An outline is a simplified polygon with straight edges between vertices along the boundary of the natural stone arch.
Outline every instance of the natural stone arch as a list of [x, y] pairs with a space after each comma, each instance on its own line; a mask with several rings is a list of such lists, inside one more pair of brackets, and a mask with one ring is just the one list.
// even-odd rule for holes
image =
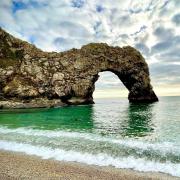
[[2, 104], [6, 101], [11, 102], [9, 106], [16, 106], [17, 102], [19, 103], [19, 107], [24, 106], [32, 107], [40, 106], [42, 107], [58, 105], [62, 103], [69, 104], [84, 104], [93, 103], [93, 94], [95, 87], [95, 82], [98, 80], [98, 72], [109, 71], [117, 75], [122, 82], [129, 91], [129, 95], [128, 98], [130, 102], [154, 102], [158, 100], [154, 92], [150, 83], [148, 66], [139, 51], [129, 46], [121, 48], [119, 47], [111, 47], [104, 43], [92, 43], [84, 46], [80, 49], [73, 49], [62, 53], [50, 52], [44, 52], [38, 49], [34, 46], [28, 43], [15, 38], [1, 29], [0, 32], [0, 85], [0, 94], [1, 106], [7, 107]]
[[[98, 80], [98, 72], [109, 71], [117, 75], [122, 82], [129, 91], [129, 95], [128, 98], [130, 102], [153, 102], [158, 100], [154, 92], [150, 83], [149, 72], [148, 67], [142, 55], [138, 51], [133, 48], [129, 46], [121, 48], [117, 47], [110, 47], [106, 44], [96, 44], [92, 43], [82, 47], [81, 52], [85, 57], [77, 59], [78, 64], [83, 66], [82, 69], [87, 69], [83, 74], [84, 77], [90, 77], [85, 79], [87, 83], [89, 78], [89, 83], [86, 84], [84, 83], [81, 88], [81, 93], [85, 92], [79, 96], [86, 98], [87, 101], [92, 102], [92, 95], [94, 91], [95, 86], [95, 82]], [[88, 91], [82, 90], [84, 86]], [[77, 85], [82, 83], [81, 78], [80, 81]], [[85, 63], [86, 68], [82, 65]], [[77, 90], [74, 91], [77, 92]]]

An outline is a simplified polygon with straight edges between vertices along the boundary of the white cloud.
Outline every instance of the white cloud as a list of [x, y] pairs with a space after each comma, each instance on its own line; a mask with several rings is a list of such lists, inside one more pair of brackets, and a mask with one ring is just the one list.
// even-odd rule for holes
[[[125, 0], [113, 0], [113, 2], [109, 0], [77, 0], [75, 1], [69, 0], [0, 0], [0, 25], [9, 32], [18, 37], [33, 43], [41, 49], [49, 51], [63, 51], [73, 47], [80, 48], [81, 46], [90, 42], [105, 42], [113, 46], [117, 45], [120, 46], [129, 45], [137, 47], [143, 54], [146, 57], [148, 64], [156, 70], [152, 72], [153, 80], [158, 78], [157, 74], [169, 76], [169, 72], [164, 73], [158, 72], [160, 67], [159, 62], [163, 65], [167, 62], [167, 58], [174, 57], [167, 63], [171, 64], [179, 62], [179, 52], [177, 52], [179, 47], [176, 39], [180, 31], [180, 27], [177, 22], [178, 15], [180, 8], [179, 1], [175, 0], [149, 0], [143, 1]], [[110, 75], [111, 79], [106, 77], [101, 81], [104, 82], [104, 87], [110, 82], [112, 82], [112, 75]], [[114, 86], [120, 86], [114, 79]], [[174, 74], [170, 74], [171, 78], [176, 78]], [[169, 82], [164, 80], [164, 84]], [[111, 83], [109, 86], [113, 86]]]

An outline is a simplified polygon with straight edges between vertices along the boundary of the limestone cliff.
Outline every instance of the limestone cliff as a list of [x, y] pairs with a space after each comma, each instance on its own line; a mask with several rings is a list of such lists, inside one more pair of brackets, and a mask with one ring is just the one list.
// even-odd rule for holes
[[98, 73], [104, 71], [110, 71], [117, 75], [129, 91], [129, 95], [128, 98], [130, 102], [153, 102], [158, 100], [150, 84], [149, 72], [147, 64], [141, 54], [135, 49], [129, 46], [121, 48], [119, 47], [111, 47], [104, 43], [92, 43], [84, 46], [80, 49], [71, 49], [71, 50], [59, 53], [55, 52], [44, 52], [32, 45], [24, 41], [17, 39], [0, 28], [0, 107], [5, 108], [44, 107], [56, 106], [66, 104], [84, 104], [93, 103], [93, 92], [95, 88], [95, 83], [98, 78]]

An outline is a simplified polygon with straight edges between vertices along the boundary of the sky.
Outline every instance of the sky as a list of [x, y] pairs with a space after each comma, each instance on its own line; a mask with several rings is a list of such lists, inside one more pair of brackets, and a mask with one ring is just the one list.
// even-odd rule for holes
[[[27, 41], [35, 45], [39, 48], [46, 51], [64, 51], [73, 48], [79, 48], [83, 45], [92, 42], [104, 42], [112, 46], [124, 46], [129, 45], [134, 47], [140, 51], [145, 58], [149, 66], [152, 84], [157, 95], [161, 96], [176, 95], [180, 95], [180, 0], [102, 0], [17, 0], [0, 0], [0, 26], [13, 35], [19, 38]], [[116, 76], [110, 72], [100, 73], [100, 78], [96, 84], [96, 91], [95, 96], [111, 96], [116, 94], [118, 96], [127, 96], [128, 92]]]

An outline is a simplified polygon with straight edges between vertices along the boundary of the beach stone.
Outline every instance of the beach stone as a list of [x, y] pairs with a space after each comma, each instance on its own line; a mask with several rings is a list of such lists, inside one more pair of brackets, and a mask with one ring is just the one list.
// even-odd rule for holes
[[[15, 107], [18, 101], [21, 105], [28, 99], [29, 102], [28, 107], [36, 107], [46, 106], [47, 99], [51, 100], [51, 106], [58, 104], [56, 101], [60, 101], [64, 104], [88, 104], [93, 103], [93, 93], [95, 89], [95, 83], [99, 77], [98, 72], [109, 71], [118, 76], [128, 90], [129, 94], [128, 98], [130, 102], [152, 102], [159, 101], [150, 83], [149, 71], [148, 66], [140, 52], [134, 48], [129, 46], [122, 47], [112, 47], [105, 43], [92, 43], [85, 45], [80, 49], [73, 49], [63, 52], [58, 53], [54, 52], [45, 52], [26, 42], [16, 38], [9, 34], [7, 32], [0, 28], [0, 53], [1, 51], [0, 60], [0, 102], [5, 100], [11, 102], [11, 103], [3, 107]], [[46, 107], [49, 107], [49, 100]], [[37, 106], [33, 104], [37, 102]]]

